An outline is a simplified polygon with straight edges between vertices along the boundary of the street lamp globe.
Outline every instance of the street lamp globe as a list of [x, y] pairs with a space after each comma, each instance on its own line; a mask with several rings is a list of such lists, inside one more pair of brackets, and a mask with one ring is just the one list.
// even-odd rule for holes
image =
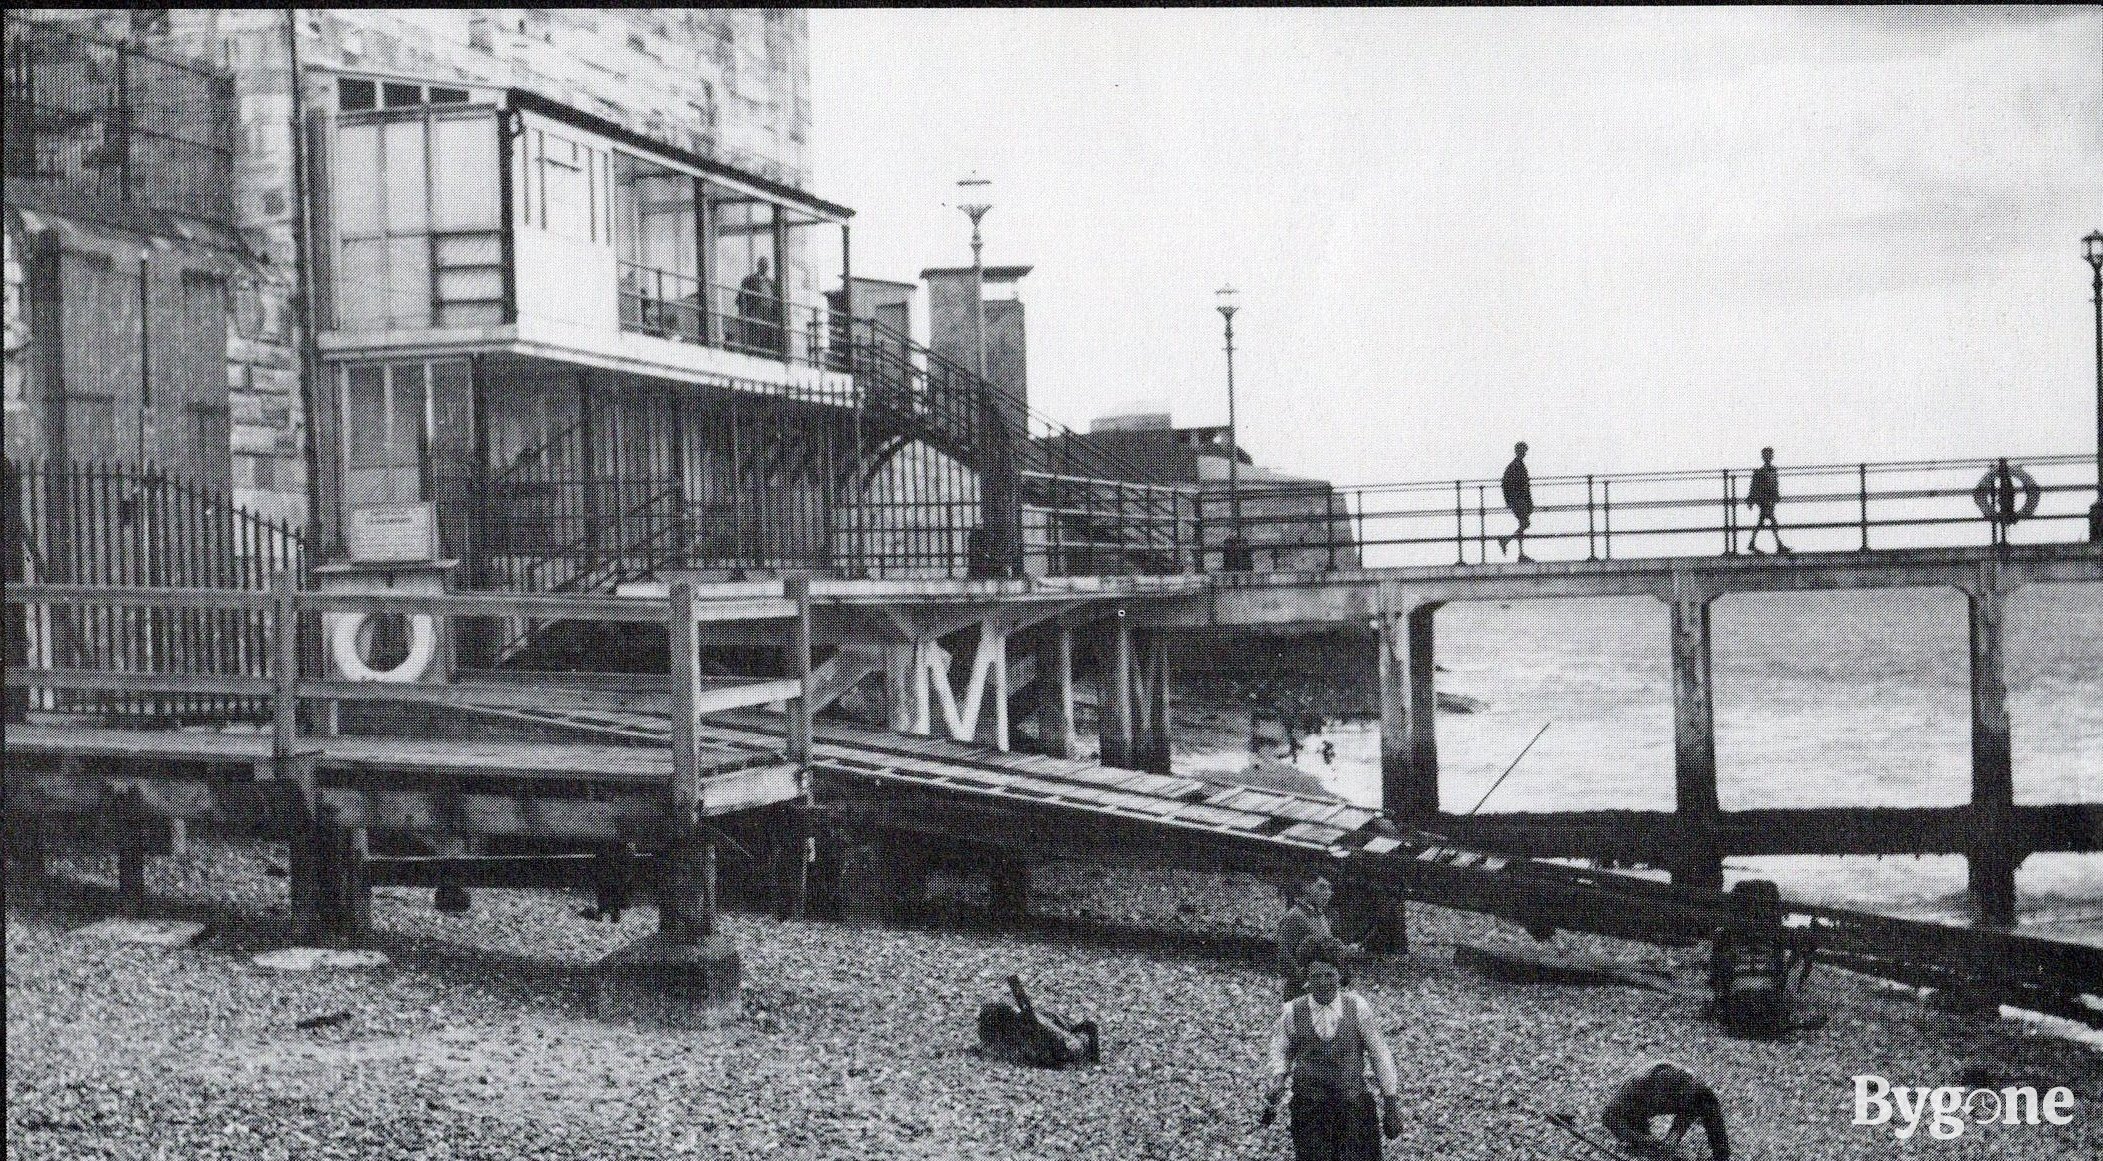
[[2087, 236], [2083, 240], [2085, 259], [2091, 266], [2097, 268], [2098, 272], [2103, 272], [2103, 231], [2096, 231]]

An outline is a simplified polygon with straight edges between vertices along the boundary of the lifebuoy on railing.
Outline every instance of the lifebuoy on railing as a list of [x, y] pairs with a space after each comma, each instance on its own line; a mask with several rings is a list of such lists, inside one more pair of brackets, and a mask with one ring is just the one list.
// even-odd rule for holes
[[2000, 467], [1990, 467], [1974, 487], [1973, 494], [1975, 502], [1985, 519], [1997, 524], [2010, 525], [2035, 515], [2041, 500], [2041, 489], [2033, 476], [2021, 466], [2007, 466], [2008, 504], [2003, 504], [2001, 472]]
[[330, 622], [328, 633], [332, 658], [339, 671], [349, 680], [364, 682], [410, 683], [419, 680], [428, 670], [436, 655], [437, 635], [434, 618], [426, 613], [409, 616], [409, 644], [407, 657], [398, 665], [388, 670], [376, 670], [366, 663], [364, 655], [369, 642], [370, 613], [328, 614]]

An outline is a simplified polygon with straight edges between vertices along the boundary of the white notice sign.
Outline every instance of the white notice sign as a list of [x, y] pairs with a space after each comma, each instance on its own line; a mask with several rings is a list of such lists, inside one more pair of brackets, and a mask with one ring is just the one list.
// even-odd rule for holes
[[434, 506], [427, 503], [398, 503], [351, 508], [345, 532], [346, 549], [351, 560], [361, 562], [417, 562], [435, 560], [438, 551]]

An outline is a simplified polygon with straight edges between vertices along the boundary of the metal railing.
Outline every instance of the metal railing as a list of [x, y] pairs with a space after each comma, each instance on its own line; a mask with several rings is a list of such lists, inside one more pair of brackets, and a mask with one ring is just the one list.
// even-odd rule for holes
[[[5, 581], [130, 587], [159, 586], [260, 593], [279, 572], [299, 573], [306, 564], [303, 540], [295, 527], [238, 509], [228, 498], [148, 467], [5, 463]], [[6, 629], [7, 663], [132, 672], [175, 666], [191, 673], [258, 677], [269, 664], [271, 641], [260, 618], [241, 608], [121, 608], [51, 605], [28, 615], [10, 607]], [[45, 691], [10, 709], [123, 718], [265, 718], [269, 709], [262, 701], [224, 696], [144, 699], [117, 692]]]
[[[1546, 561], [1595, 561], [1658, 556], [1840, 551], [2084, 540], [2088, 507], [2096, 493], [2091, 456], [2059, 455], [2008, 459], [2017, 521], [2003, 524], [1985, 515], [2005, 503], [1994, 458], [1814, 465], [1778, 468], [1777, 534], [1752, 538], [1759, 510], [1746, 502], [1754, 468], [1533, 477], [1531, 521], [1522, 541], [1497, 479], [1468, 479], [1344, 487], [1275, 485], [1242, 491], [1240, 527], [1261, 568], [1313, 569], [1448, 564], [1492, 564], [1526, 557]], [[1207, 488], [1199, 507], [1209, 549], [1232, 522], [1225, 492]]]
[[838, 360], [836, 334], [846, 321], [826, 306], [779, 299], [771, 294], [727, 286], [708, 284], [694, 276], [623, 260], [619, 265], [620, 326], [626, 330], [808, 366], [847, 370]]
[[72, 191], [119, 199], [142, 207], [231, 224], [233, 216], [234, 85], [230, 75], [198, 63], [166, 59], [129, 44], [108, 42], [69, 24], [9, 15], [4, 20], [5, 171], [10, 178], [48, 181]]

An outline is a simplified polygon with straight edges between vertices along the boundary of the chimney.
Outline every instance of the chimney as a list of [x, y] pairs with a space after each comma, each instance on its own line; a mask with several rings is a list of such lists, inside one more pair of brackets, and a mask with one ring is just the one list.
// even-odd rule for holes
[[[1017, 293], [1019, 280], [1030, 272], [1030, 266], [987, 266], [983, 270], [987, 377], [1002, 394], [1001, 408], [1013, 435], [1020, 440], [1028, 436], [1024, 310]], [[971, 267], [926, 269], [921, 273], [929, 288], [930, 344], [933, 352], [974, 373], [977, 367], [971, 308], [972, 271]]]

